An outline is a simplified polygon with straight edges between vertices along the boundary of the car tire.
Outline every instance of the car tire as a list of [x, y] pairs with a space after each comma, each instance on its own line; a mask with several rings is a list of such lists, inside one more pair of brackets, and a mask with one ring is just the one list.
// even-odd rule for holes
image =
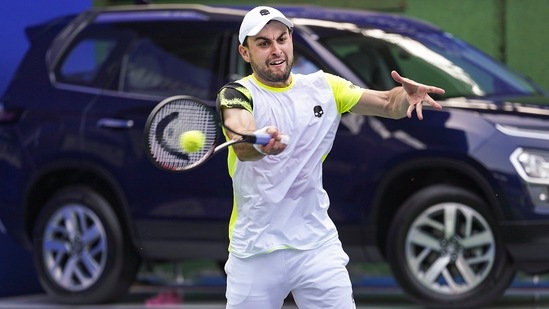
[[57, 193], [48, 201], [38, 217], [35, 227], [33, 241], [34, 261], [41, 284], [48, 294], [60, 302], [68, 304], [93, 304], [113, 301], [125, 293], [134, 280], [139, 266], [139, 259], [119, 222], [118, 218], [108, 200], [92, 189], [84, 186], [71, 186]]
[[481, 198], [469, 191], [449, 185], [436, 185], [419, 190], [405, 202], [397, 213], [390, 227], [387, 249], [388, 260], [393, 274], [402, 288], [412, 300], [430, 308], [477, 308], [493, 302], [501, 296], [514, 278], [516, 270], [507, 252], [486, 204]]

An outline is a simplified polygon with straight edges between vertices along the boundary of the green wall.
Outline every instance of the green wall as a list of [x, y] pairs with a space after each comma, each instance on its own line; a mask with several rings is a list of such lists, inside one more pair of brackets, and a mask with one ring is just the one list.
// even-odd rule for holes
[[549, 74], [545, 73], [549, 70], [549, 59], [547, 49], [549, 45], [549, 36], [547, 32], [549, 28], [549, 1], [544, 0], [407, 0], [403, 14], [426, 20], [461, 38], [494, 57], [504, 62], [512, 68], [528, 76], [549, 91]]
[[507, 33], [507, 63], [512, 67], [526, 74], [549, 90], [549, 33], [549, 2], [545, 0], [531, 0], [521, 1], [516, 0], [512, 1], [508, 1], [507, 18], [508, 22]]
[[[276, 1], [238, 0], [205, 0], [199, 1], [177, 0], [150, 0], [154, 3], [165, 3], [244, 4], [270, 5], [296, 3], [326, 6], [348, 7], [386, 11], [418, 18], [430, 22], [475, 46], [490, 55], [504, 62], [512, 68], [528, 76], [549, 91], [549, 62], [546, 50], [549, 46], [549, 15], [549, 0], [543, 0], [337, 0], [280, 0]], [[134, 2], [129, 0], [95, 0], [96, 6], [130, 3]]]
[[498, 13], [496, 9], [497, 0], [462, 0], [458, 1], [438, 0], [408, 0], [404, 14], [410, 16], [426, 20], [459, 37], [465, 40], [491, 55], [499, 59], [499, 35]]

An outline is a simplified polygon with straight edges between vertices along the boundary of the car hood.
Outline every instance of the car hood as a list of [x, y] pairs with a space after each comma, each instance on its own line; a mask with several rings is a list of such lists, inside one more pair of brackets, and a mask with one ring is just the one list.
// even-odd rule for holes
[[479, 116], [496, 125], [512, 128], [517, 128], [533, 130], [545, 131], [549, 132], [549, 97], [545, 96], [538, 96], [508, 97], [501, 96], [481, 99], [461, 98], [455, 98], [439, 101], [444, 108], [452, 108], [473, 110], [479, 113]]

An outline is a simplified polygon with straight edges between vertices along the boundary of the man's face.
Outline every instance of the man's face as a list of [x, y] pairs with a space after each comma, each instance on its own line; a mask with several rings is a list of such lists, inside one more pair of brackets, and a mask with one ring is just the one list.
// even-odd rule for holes
[[289, 79], [294, 59], [293, 54], [293, 44], [291, 34], [288, 29], [283, 23], [276, 21], [271, 21], [255, 36], [247, 38], [248, 47], [240, 46], [239, 50], [244, 60], [250, 62], [253, 71], [256, 77], [262, 82], [267, 85], [275, 87], [283, 87], [289, 85], [290, 81]]

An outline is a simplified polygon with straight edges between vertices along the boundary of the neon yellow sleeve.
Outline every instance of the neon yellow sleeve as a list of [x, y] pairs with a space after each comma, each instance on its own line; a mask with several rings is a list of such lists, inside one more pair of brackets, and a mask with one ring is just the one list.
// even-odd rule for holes
[[344, 113], [349, 111], [353, 106], [357, 104], [365, 89], [357, 86], [345, 79], [335, 75], [328, 73], [324, 73], [326, 78], [332, 89], [339, 113]]

